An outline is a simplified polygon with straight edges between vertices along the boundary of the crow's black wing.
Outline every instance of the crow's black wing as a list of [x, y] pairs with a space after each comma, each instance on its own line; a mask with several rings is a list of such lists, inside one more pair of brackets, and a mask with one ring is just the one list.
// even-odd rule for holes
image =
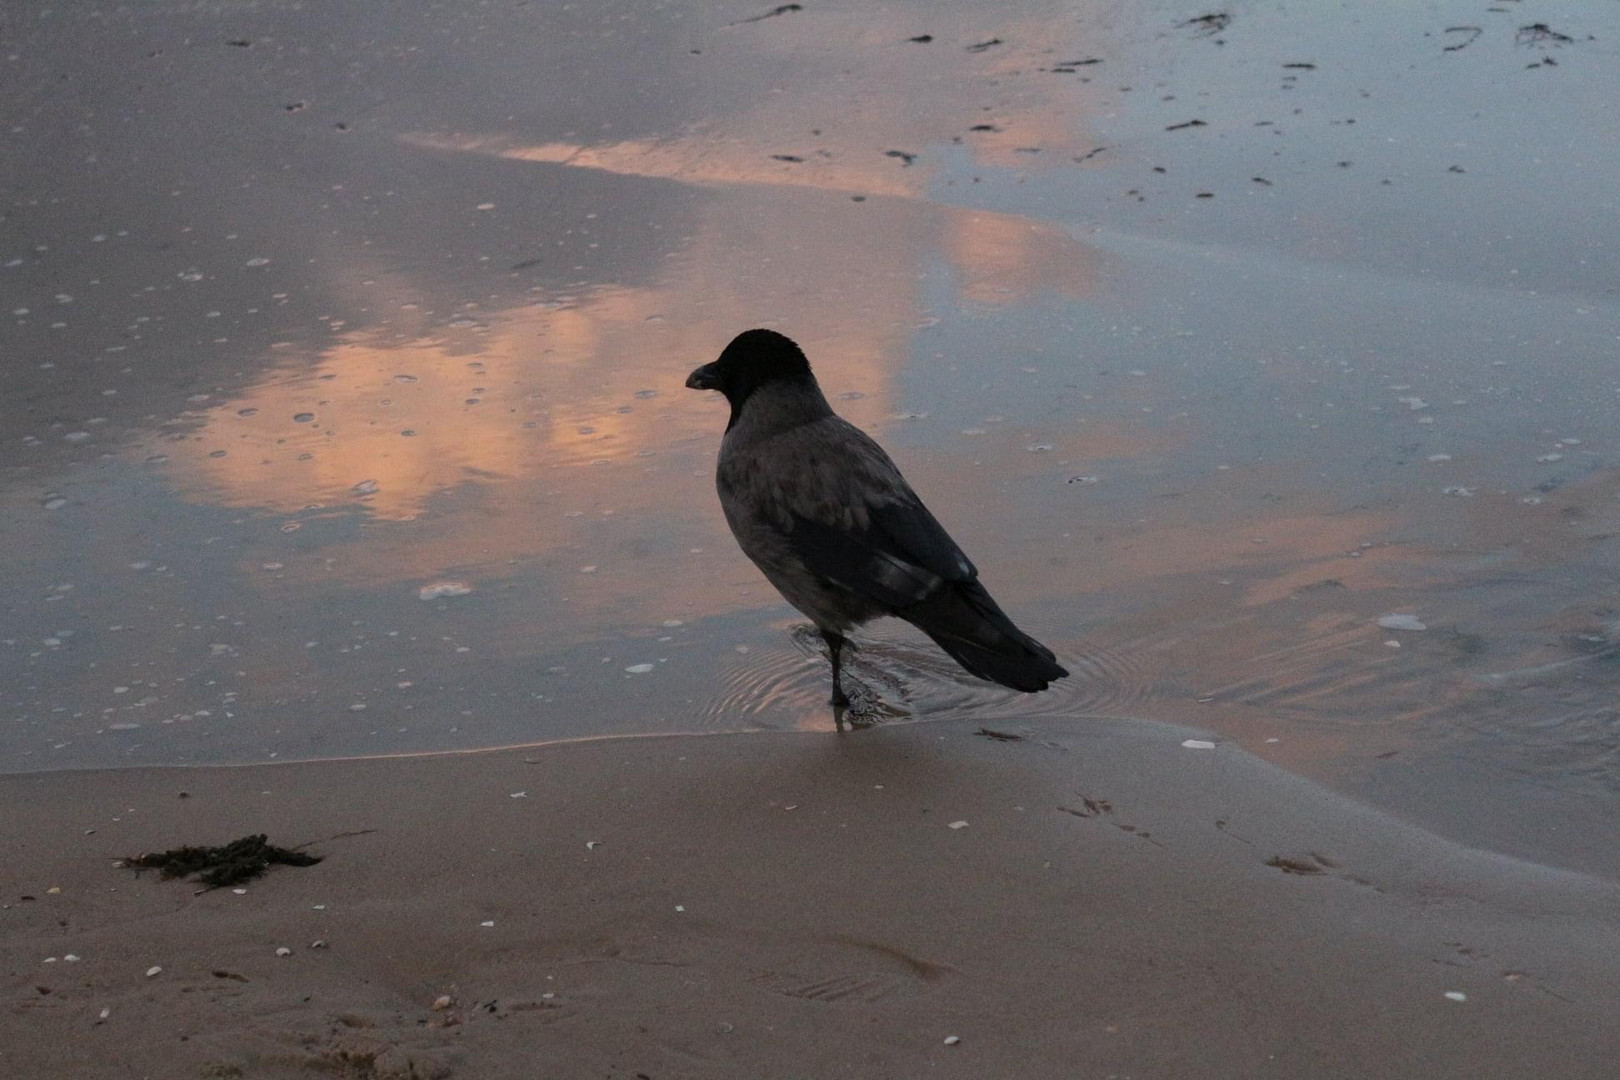
[[894, 611], [904, 610], [926, 599], [947, 582], [969, 582], [977, 576], [976, 568], [907, 484], [896, 466], [873, 440], [842, 419], [831, 417], [792, 431], [769, 448], [764, 476], [775, 478], [767, 514], [795, 554], [813, 573]]
[[831, 522], [793, 514], [787, 538], [793, 550], [812, 572], [898, 613], [932, 596], [945, 582], [971, 581], [976, 571], [920, 501], [867, 507], [861, 523]]

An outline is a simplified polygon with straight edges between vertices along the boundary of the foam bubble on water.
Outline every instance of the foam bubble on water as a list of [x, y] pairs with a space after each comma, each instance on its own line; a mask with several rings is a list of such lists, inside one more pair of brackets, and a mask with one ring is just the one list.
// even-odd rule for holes
[[439, 582], [420, 588], [418, 592], [419, 599], [426, 601], [437, 599], [443, 597], [454, 597], [468, 595], [474, 590], [467, 582], [449, 580]]
[[1397, 613], [1385, 615], [1378, 618], [1377, 625], [1383, 629], [1414, 631], [1425, 631], [1428, 627], [1414, 615]]

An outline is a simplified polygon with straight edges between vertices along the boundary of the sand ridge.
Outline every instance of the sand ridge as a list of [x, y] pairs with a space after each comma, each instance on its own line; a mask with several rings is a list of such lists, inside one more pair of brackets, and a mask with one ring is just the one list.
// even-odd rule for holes
[[[1609, 882], [1462, 847], [1278, 770], [1225, 743], [1188, 749], [1199, 732], [1133, 721], [1043, 721], [1007, 728], [1024, 739], [986, 739], [968, 722], [829, 733], [607, 740], [475, 754], [209, 769], [151, 769], [0, 777], [1, 919], [0, 1072], [38, 1076], [363, 1077], [1294, 1076], [1606, 1077], [1620, 1045], [1611, 1010], [1620, 993], [1620, 888]], [[327, 856], [310, 869], [279, 868], [237, 895], [113, 868], [115, 856], [182, 843], [217, 843], [254, 830]]]

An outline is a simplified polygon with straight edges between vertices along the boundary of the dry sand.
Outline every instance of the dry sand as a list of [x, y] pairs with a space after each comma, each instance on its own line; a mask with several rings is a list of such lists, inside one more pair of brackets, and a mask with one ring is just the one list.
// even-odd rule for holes
[[[862, 732], [622, 739], [463, 755], [227, 768], [65, 773], [0, 777], [3, 1008], [0, 1012], [0, 1075], [11, 1077], [830, 1077], [1613, 1077], [1620, 1057], [1620, 889], [1610, 883], [1462, 847], [1316, 787], [1233, 748], [1186, 749], [1191, 731], [1130, 721], [1032, 725], [1021, 742], [990, 741], [968, 724], [915, 725]], [[187, 843], [217, 843], [257, 830], [286, 845], [318, 840], [319, 866], [276, 869], [237, 895], [113, 868], [115, 856]]]

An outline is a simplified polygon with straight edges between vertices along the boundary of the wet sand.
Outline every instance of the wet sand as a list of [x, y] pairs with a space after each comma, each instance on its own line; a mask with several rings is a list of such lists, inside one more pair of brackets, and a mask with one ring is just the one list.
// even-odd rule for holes
[[[1620, 996], [1620, 887], [1593, 878], [1463, 847], [1328, 791], [1220, 741], [1210, 750], [1182, 746], [1200, 732], [1136, 721], [1002, 725], [1024, 739], [993, 741], [966, 721], [855, 732], [618, 739], [454, 755], [221, 768], [127, 770], [0, 776], [2, 1010], [0, 1072], [13, 1076], [710, 1077], [1144, 1077], [1610, 1077], [1620, 1046], [1612, 1008]], [[278, 868], [237, 895], [114, 868], [114, 857], [184, 843], [218, 843], [255, 830], [327, 856], [312, 869]]]

